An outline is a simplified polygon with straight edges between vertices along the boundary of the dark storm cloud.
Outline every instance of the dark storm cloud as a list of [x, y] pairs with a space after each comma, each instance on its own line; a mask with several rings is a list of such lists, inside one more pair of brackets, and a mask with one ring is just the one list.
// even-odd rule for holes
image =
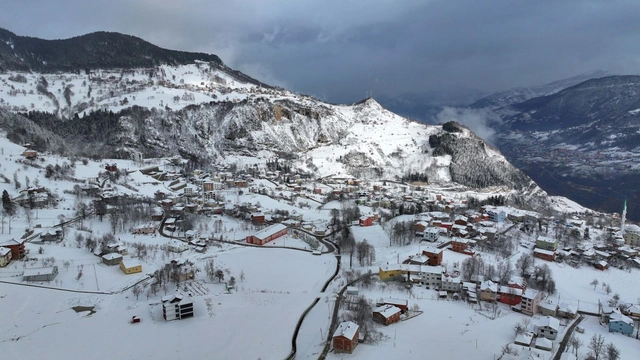
[[306, 1], [263, 0], [227, 1], [186, 0], [182, 1], [140, 0], [118, 0], [100, 3], [74, 0], [58, 2], [44, 1], [6, 2], [0, 15], [0, 25], [19, 34], [47, 38], [65, 38], [99, 30], [116, 31], [136, 35], [166, 48], [216, 53], [228, 64], [263, 80], [336, 102], [357, 101], [368, 90], [391, 96], [407, 93], [454, 93], [462, 89], [499, 90], [516, 86], [534, 85], [602, 68], [613, 73], [640, 73], [638, 38], [640, 34], [640, 1], [485, 1], [445, 0], [423, 1], [350, 1], [346, 0]]

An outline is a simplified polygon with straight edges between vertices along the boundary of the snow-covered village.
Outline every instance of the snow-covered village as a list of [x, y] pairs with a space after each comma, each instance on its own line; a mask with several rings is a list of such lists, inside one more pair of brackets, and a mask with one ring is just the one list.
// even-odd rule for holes
[[[438, 69], [422, 72], [395, 62], [368, 69], [369, 50], [354, 66], [297, 71], [285, 61], [299, 54], [284, 45], [277, 51], [289, 77], [280, 82], [262, 63], [245, 62], [238, 49], [221, 47], [229, 65], [215, 54], [217, 37], [186, 45], [200, 34], [223, 34], [200, 26], [227, 22], [207, 18], [214, 13], [232, 22], [265, 15], [262, 7], [251, 16], [218, 5], [188, 19], [190, 33], [178, 35], [174, 21], [155, 19], [168, 30], [150, 32], [158, 45], [110, 29], [53, 41], [0, 28], [0, 348], [4, 359], [166, 359], [333, 360], [410, 359], [591, 360], [639, 359], [640, 349], [640, 194], [637, 181], [640, 132], [640, 76], [605, 76], [606, 72], [565, 75], [528, 87], [476, 89], [443, 73], [446, 81], [437, 82]], [[261, 43], [259, 61], [275, 61], [267, 46], [288, 29], [278, 27], [236, 37]], [[433, 104], [402, 93], [433, 81]], [[186, 11], [182, 2], [160, 10], [146, 1], [144, 18]], [[472, 92], [449, 103], [447, 85], [456, 84]], [[318, 76], [307, 88], [293, 82], [312, 72]], [[497, 73], [482, 72], [482, 78], [509, 78], [503, 65]], [[400, 76], [410, 76], [412, 85], [391, 90]], [[334, 38], [334, 28], [317, 36], [324, 45]], [[320, 55], [315, 53], [295, 62], [312, 66]], [[319, 49], [337, 59], [346, 48]], [[434, 63], [423, 55], [405, 55], [420, 60], [419, 68]], [[87, 3], [93, 15], [109, 12]], [[115, 5], [123, 13], [137, 2]], [[488, 67], [466, 65], [455, 73]], [[362, 67], [368, 72], [359, 78], [349, 78]], [[387, 43], [376, 29], [375, 44]], [[359, 31], [351, 29], [349, 38], [357, 41]], [[172, 46], [206, 52], [168, 50]], [[392, 77], [377, 76], [391, 68]], [[294, 31], [288, 41], [307, 31]], [[401, 37], [423, 33], [411, 30]]]
[[[360, 180], [344, 173], [315, 179], [297, 173], [278, 160], [251, 163], [215, 164], [208, 170], [194, 169], [185, 158], [91, 160], [40, 153], [2, 138], [2, 184], [3, 200], [0, 275], [0, 302], [7, 311], [2, 326], [5, 350], [31, 358], [44, 347], [51, 358], [64, 358], [60, 344], [78, 345], [78, 357], [92, 358], [105, 342], [114, 342], [133, 358], [173, 353], [177, 357], [206, 357], [215, 347], [216, 358], [280, 359], [291, 358], [357, 359], [446, 357], [454, 352], [461, 357], [521, 359], [523, 354], [547, 360], [560, 353], [565, 360], [586, 352], [592, 339], [612, 339], [623, 354], [636, 352], [640, 311], [635, 281], [640, 265], [637, 251], [640, 227], [624, 223], [624, 216], [595, 213], [561, 197], [553, 197], [549, 215], [517, 208], [501, 193], [479, 193], [423, 183]], [[253, 333], [260, 346], [242, 346]], [[204, 344], [194, 333], [206, 333], [213, 345]], [[135, 336], [136, 342], [119, 341]]]

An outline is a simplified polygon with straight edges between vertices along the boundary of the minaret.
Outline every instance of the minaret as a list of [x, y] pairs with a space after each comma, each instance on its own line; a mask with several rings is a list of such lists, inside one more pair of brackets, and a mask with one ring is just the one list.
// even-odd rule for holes
[[625, 198], [624, 206], [621, 219], [621, 226], [620, 230], [621, 236], [624, 236], [625, 230], [626, 217], [627, 209], [627, 201]]

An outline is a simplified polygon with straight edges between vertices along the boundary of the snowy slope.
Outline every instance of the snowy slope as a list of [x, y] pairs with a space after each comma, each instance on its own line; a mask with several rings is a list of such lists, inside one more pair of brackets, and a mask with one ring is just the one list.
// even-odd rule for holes
[[[154, 107], [163, 108], [167, 106], [175, 110], [181, 109], [187, 106], [215, 100], [226, 101], [236, 101], [246, 98], [248, 93], [257, 85], [239, 80], [216, 66], [204, 62], [195, 64], [176, 66], [163, 65], [153, 68], [94, 70], [89, 73], [56, 73], [14, 72], [0, 73], [0, 106], [13, 111], [23, 111], [37, 110], [55, 113], [63, 117], [71, 117], [98, 109], [116, 111], [135, 105], [151, 108]], [[46, 81], [46, 89], [49, 95], [38, 89], [38, 83], [44, 83], [41, 79]]]

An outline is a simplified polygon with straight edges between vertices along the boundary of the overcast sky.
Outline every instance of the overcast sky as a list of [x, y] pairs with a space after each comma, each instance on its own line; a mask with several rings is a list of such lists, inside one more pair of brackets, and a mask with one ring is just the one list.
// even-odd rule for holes
[[615, 74], [640, 73], [640, 1], [566, 0], [507, 1], [475, 0], [393, 1], [307, 0], [117, 0], [103, 1], [71, 0], [49, 1], [34, 0], [24, 1], [1, 0], [0, 25], [17, 34], [52, 39], [66, 38], [100, 30], [120, 32], [137, 36], [165, 48], [218, 54], [226, 64], [266, 82], [335, 102], [352, 102], [364, 98], [366, 90], [373, 90], [374, 96], [397, 96], [409, 93], [449, 93], [464, 90], [496, 91], [518, 86], [537, 85], [601, 68]]

